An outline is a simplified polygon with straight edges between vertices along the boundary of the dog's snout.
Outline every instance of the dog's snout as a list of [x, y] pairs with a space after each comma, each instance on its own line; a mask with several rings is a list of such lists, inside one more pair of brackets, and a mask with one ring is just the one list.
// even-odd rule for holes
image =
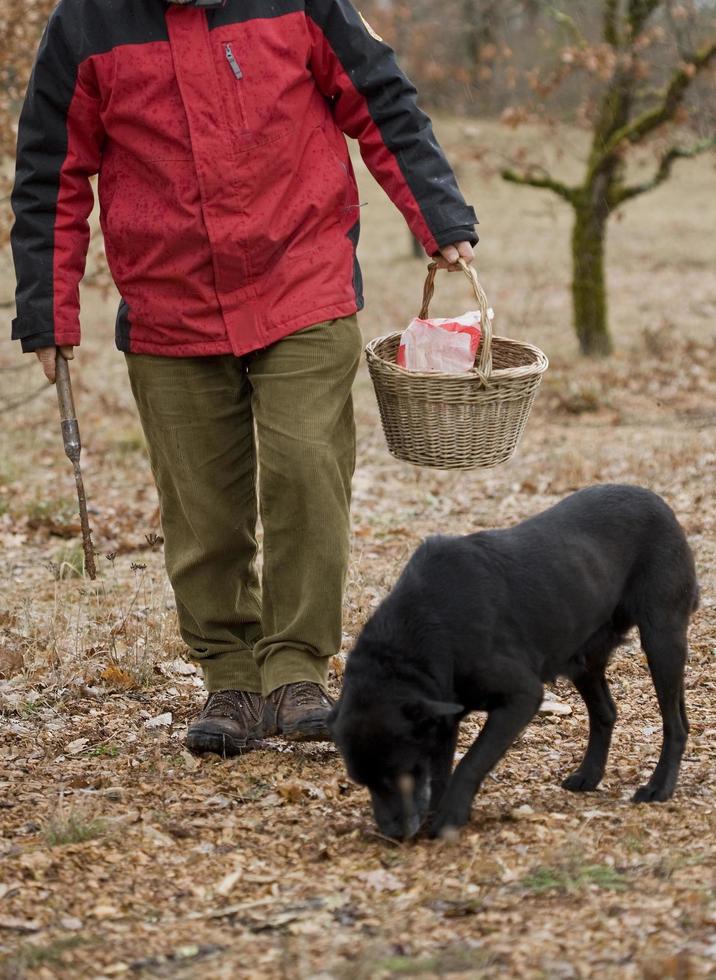
[[419, 815], [414, 812], [404, 821], [403, 832], [403, 839], [407, 840], [415, 836], [419, 831], [422, 821]]
[[376, 821], [381, 832], [385, 836], [393, 840], [405, 841], [410, 839], [416, 835], [421, 827], [422, 821], [416, 811], [411, 813], [402, 813], [400, 816], [388, 819], [382, 818]]
[[416, 833], [420, 823], [415, 808], [413, 796], [415, 787], [415, 780], [412, 775], [403, 772], [398, 779], [398, 788], [402, 797], [403, 819], [403, 839], [408, 839]]
[[413, 793], [415, 788], [415, 780], [413, 776], [407, 773], [403, 773], [398, 779], [398, 787], [402, 797], [407, 801], [412, 800]]

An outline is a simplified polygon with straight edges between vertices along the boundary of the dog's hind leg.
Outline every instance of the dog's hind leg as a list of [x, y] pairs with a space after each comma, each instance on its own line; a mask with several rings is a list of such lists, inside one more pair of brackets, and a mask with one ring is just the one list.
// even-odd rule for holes
[[665, 801], [673, 795], [688, 734], [688, 724], [684, 696], [684, 668], [687, 657], [687, 644], [685, 630], [661, 629], [654, 625], [641, 627], [641, 638], [659, 703], [663, 726], [663, 740], [660, 756], [654, 772], [648, 782], [637, 790], [633, 798], [634, 802]]
[[616, 717], [616, 710], [604, 672], [604, 663], [598, 667], [586, 670], [572, 679], [584, 701], [589, 715], [589, 732], [588, 743], [584, 758], [578, 768], [565, 779], [562, 784], [563, 788], [575, 792], [584, 792], [596, 789], [603, 776]]
[[686, 733], [688, 737], [690, 729], [686, 708], [684, 688], [684, 683], [682, 678], [682, 688], [679, 701], [680, 717]]
[[509, 676], [509, 690], [499, 694], [499, 705], [490, 710], [485, 724], [478, 737], [456, 768], [430, 827], [431, 836], [438, 836], [465, 825], [469, 819], [472, 800], [484, 779], [535, 715], [541, 702], [543, 690], [541, 683], [534, 675], [525, 673], [521, 676]]

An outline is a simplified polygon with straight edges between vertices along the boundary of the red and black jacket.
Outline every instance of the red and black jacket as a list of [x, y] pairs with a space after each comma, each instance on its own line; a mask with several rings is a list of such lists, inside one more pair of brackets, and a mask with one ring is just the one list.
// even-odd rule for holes
[[98, 173], [101, 223], [109, 267], [122, 297], [116, 328], [117, 345], [124, 351], [176, 356], [250, 352], [310, 324], [351, 314], [362, 306], [360, 271], [355, 256], [359, 230], [359, 197], [344, 134], [357, 139], [366, 164], [400, 210], [428, 253], [459, 240], [476, 241], [474, 211], [464, 201], [427, 117], [417, 108], [414, 88], [398, 68], [392, 50], [370, 32], [349, 0], [229, 0], [221, 6], [169, 5], [160, 0], [60, 0], [41, 42], [20, 121], [12, 239], [18, 284], [13, 336], [27, 349], [80, 342], [78, 286], [84, 272], [93, 195], [89, 178]]

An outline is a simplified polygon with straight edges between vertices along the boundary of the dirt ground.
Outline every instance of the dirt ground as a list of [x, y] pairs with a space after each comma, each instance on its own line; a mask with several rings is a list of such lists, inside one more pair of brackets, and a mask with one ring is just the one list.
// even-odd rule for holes
[[[10, 309], [1, 310], [0, 354], [0, 977], [355, 978], [393, 977], [680, 978], [716, 976], [716, 680], [715, 675], [716, 279], [713, 266], [714, 160], [678, 164], [674, 181], [632, 205], [611, 228], [609, 263], [611, 316], [618, 352], [606, 363], [579, 362], [569, 324], [568, 211], [545, 193], [511, 187], [484, 173], [483, 149], [490, 146], [493, 162], [524, 139], [487, 124], [446, 122], [439, 130], [481, 218], [480, 275], [496, 313], [498, 333], [536, 341], [552, 360], [521, 446], [511, 463], [490, 471], [451, 473], [415, 469], [388, 456], [365, 367], [355, 387], [360, 452], [355, 480], [354, 547], [345, 610], [344, 653], [421, 538], [433, 532], [460, 533], [517, 522], [586, 484], [619, 480], [651, 486], [675, 508], [695, 549], [703, 596], [691, 630], [686, 694], [692, 728], [678, 790], [671, 803], [636, 808], [628, 798], [655, 763], [661, 737], [655, 697], [636, 638], [616, 654], [609, 673], [620, 716], [606, 777], [599, 792], [575, 797], [558, 786], [586, 744], [586, 711], [566, 683], [552, 691], [573, 713], [539, 717], [487, 780], [459, 842], [389, 844], [374, 833], [366, 792], [350, 783], [333, 748], [274, 746], [239, 759], [193, 758], [182, 749], [186, 722], [202, 703], [201, 683], [184, 661], [163, 566], [155, 497], [121, 357], [113, 348], [114, 299], [89, 290], [84, 296], [85, 343], [73, 369], [85, 448], [82, 457], [101, 574], [95, 584], [82, 577], [70, 468], [61, 451], [52, 390], [33, 396], [41, 375], [8, 341]], [[360, 168], [365, 207], [362, 249], [368, 304], [361, 321], [366, 339], [405, 325], [418, 307], [425, 264], [410, 257], [408, 236], [400, 218]], [[463, 277], [443, 275], [434, 311], [461, 312], [470, 305]], [[579, 140], [565, 133], [546, 149], [569, 171]], [[480, 716], [466, 724], [461, 752], [477, 731]], [[343, 659], [336, 657], [333, 684], [338, 689]], [[11, 294], [5, 274], [0, 303]]]

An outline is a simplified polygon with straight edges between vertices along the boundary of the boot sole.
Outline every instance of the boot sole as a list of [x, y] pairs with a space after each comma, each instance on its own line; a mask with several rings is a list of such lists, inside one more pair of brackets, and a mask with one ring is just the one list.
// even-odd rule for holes
[[199, 755], [213, 753], [225, 758], [238, 756], [263, 747], [264, 743], [259, 739], [239, 739], [224, 733], [212, 733], [199, 731], [188, 734], [185, 739], [185, 747], [193, 754]]
[[332, 738], [324, 722], [318, 721], [314, 723], [303, 724], [290, 728], [285, 728], [275, 734], [291, 742], [332, 742]]

